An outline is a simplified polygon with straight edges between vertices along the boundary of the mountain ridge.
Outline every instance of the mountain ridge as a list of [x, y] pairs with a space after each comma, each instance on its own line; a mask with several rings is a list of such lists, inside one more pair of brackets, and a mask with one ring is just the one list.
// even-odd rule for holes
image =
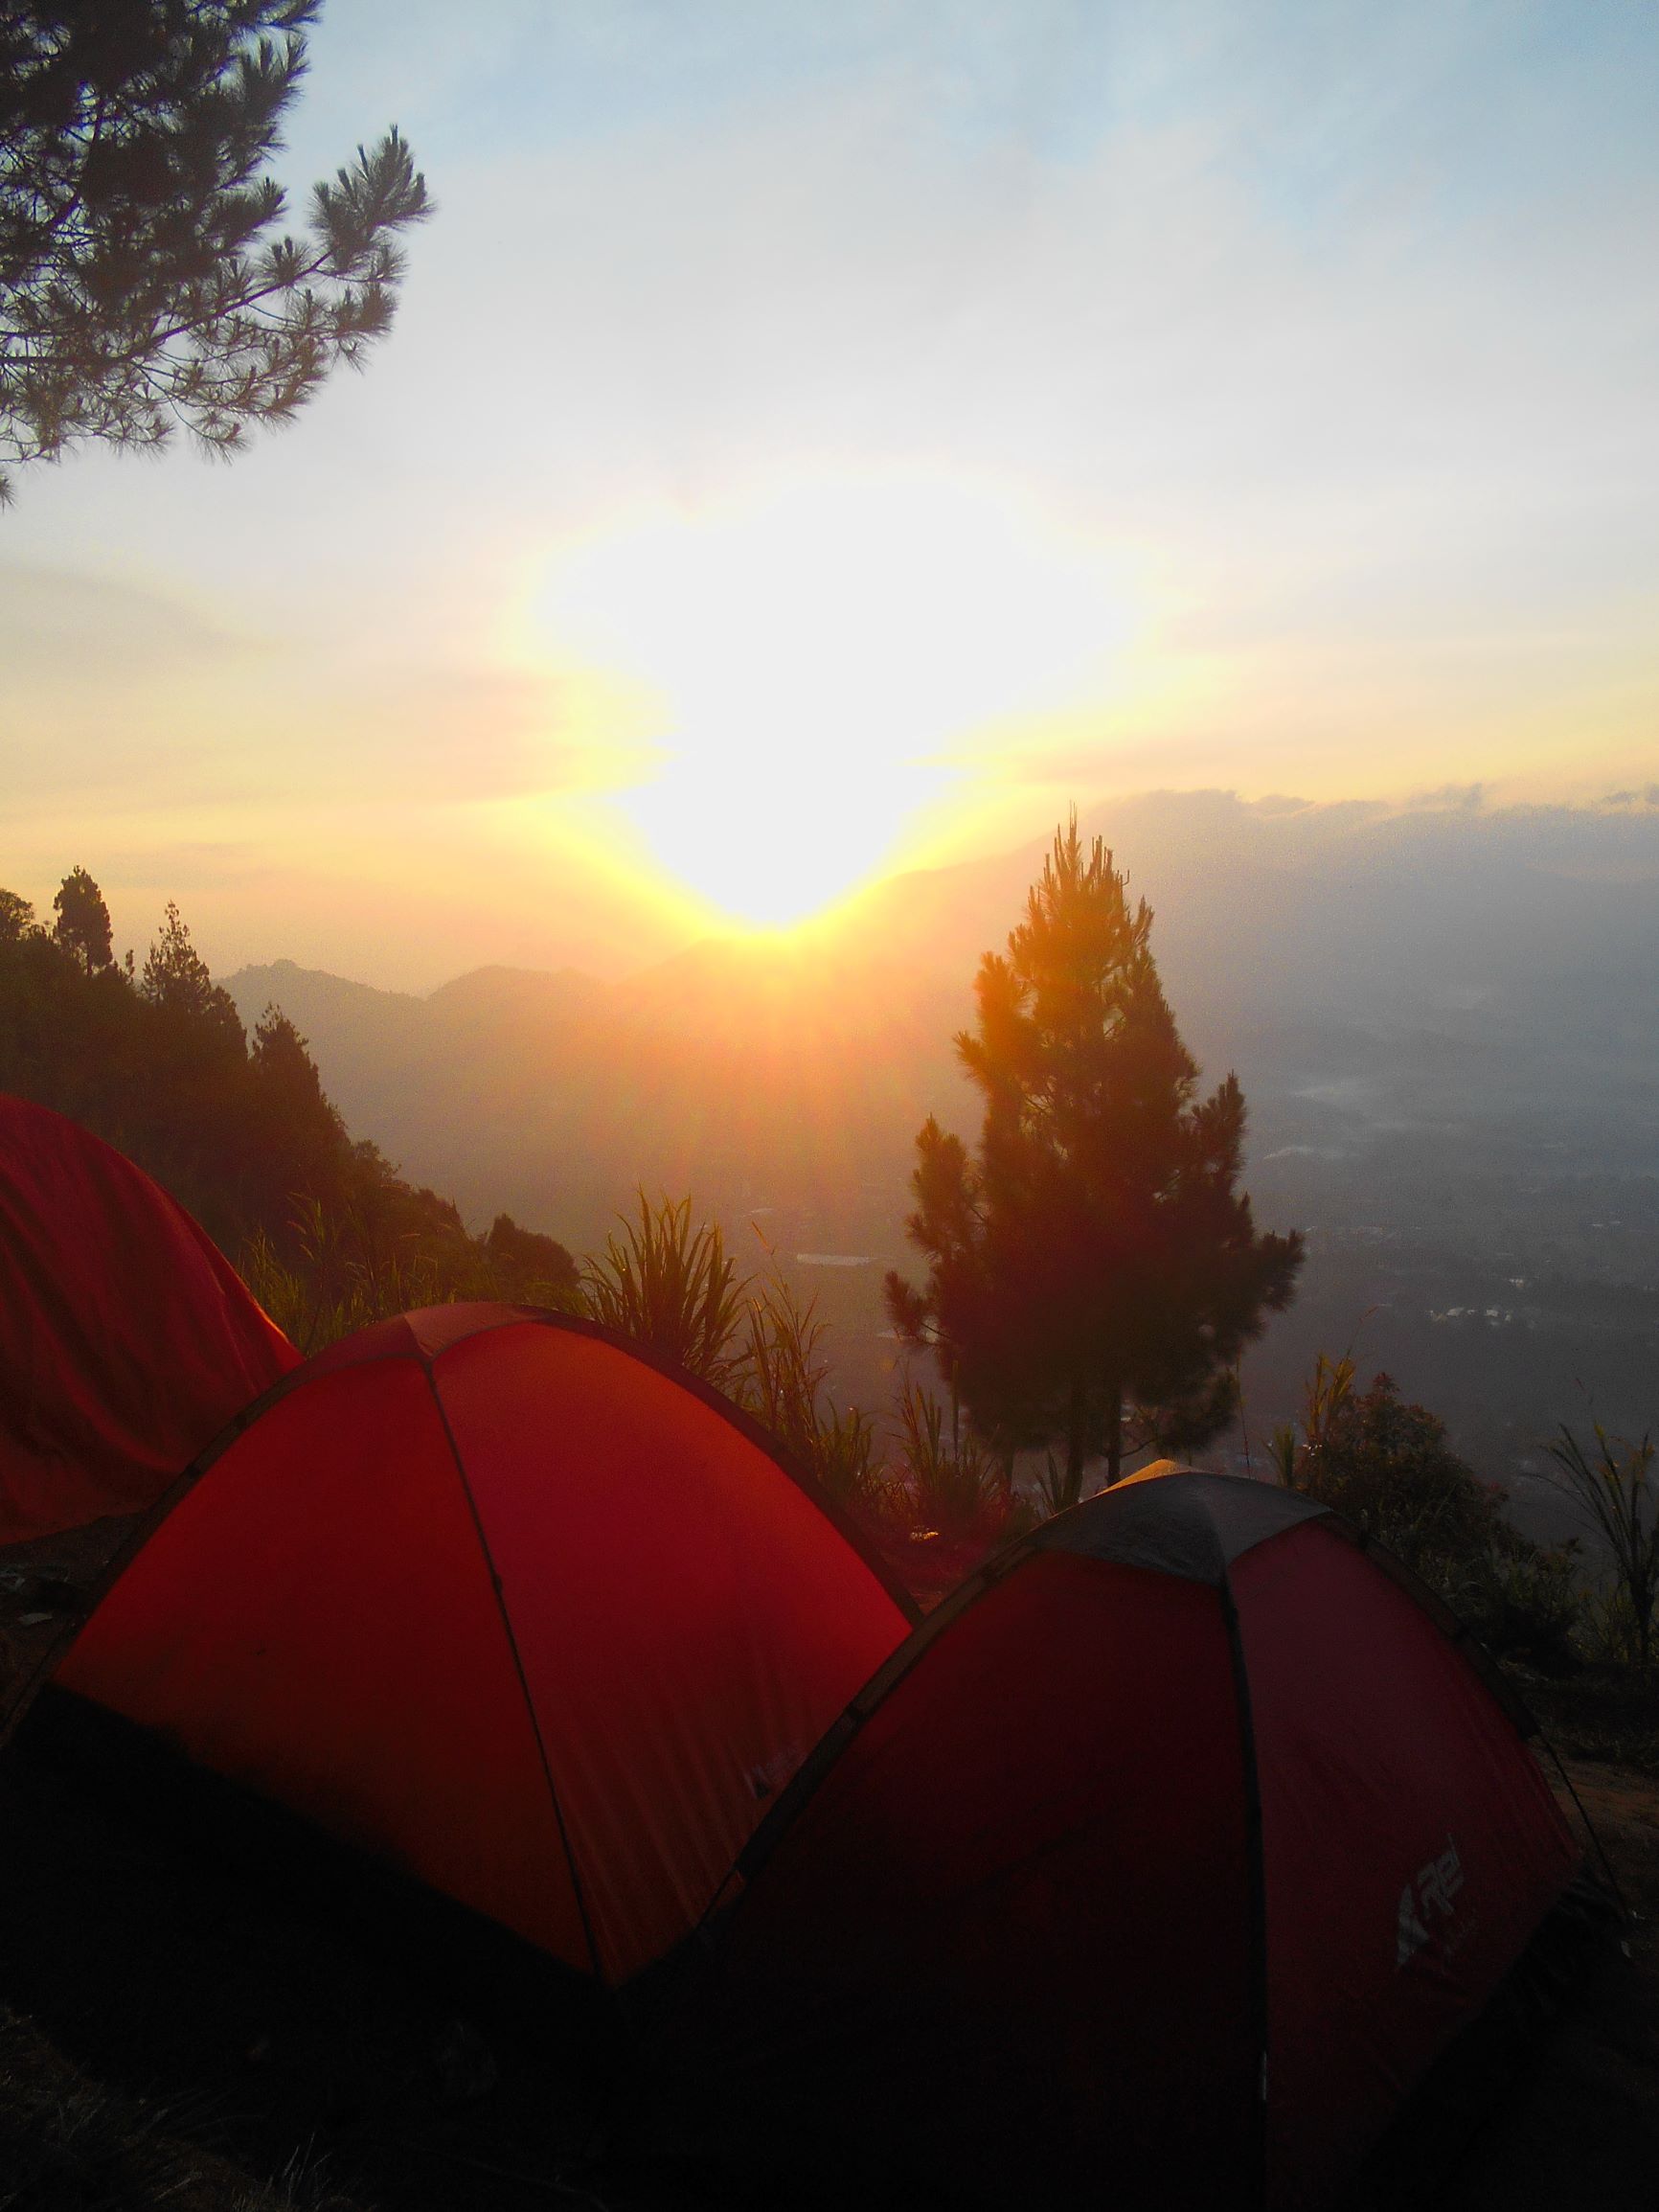
[[[972, 1127], [950, 1039], [970, 1019], [976, 962], [1016, 924], [1044, 848], [1034, 843], [875, 885], [835, 921], [783, 938], [706, 937], [618, 978], [490, 963], [418, 997], [279, 961], [226, 979], [245, 1019], [274, 999], [310, 1039], [327, 1084], [353, 1126], [374, 1129], [409, 1172], [455, 1192], [467, 1214], [493, 1204], [579, 1241], [625, 1201], [633, 1184], [696, 1189], [712, 1202], [814, 1202], [827, 1186], [890, 1181], [901, 1208], [915, 1129], [927, 1112]], [[1256, 1116], [1256, 1154], [1353, 1143], [1356, 1129], [1526, 1114], [1563, 1117], [1603, 1141], [1648, 1144], [1659, 1084], [1649, 1040], [1659, 1026], [1659, 815], [1605, 818], [1559, 810], [1393, 814], [1348, 808], [1266, 814], [1222, 794], [1153, 795], [1090, 815], [1154, 908], [1153, 946], [1178, 1022], [1211, 1081], [1236, 1066]], [[1615, 883], [1582, 872], [1586, 858], [1614, 853], [1627, 875]]]

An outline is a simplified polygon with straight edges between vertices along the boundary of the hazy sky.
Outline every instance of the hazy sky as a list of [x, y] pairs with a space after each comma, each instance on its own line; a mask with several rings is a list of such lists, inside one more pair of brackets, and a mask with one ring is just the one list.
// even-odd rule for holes
[[1659, 773], [1659, 17], [1643, 0], [1290, 6], [1050, 0], [329, 0], [281, 173], [300, 191], [396, 120], [409, 135], [441, 211], [415, 239], [400, 322], [363, 377], [338, 376], [299, 424], [229, 467], [84, 452], [55, 470], [22, 472], [0, 530], [0, 879], [39, 899], [84, 861], [140, 945], [172, 894], [216, 967], [287, 953], [385, 983], [428, 983], [481, 959], [628, 961], [719, 911], [769, 920], [819, 904], [875, 867], [1039, 832], [1069, 799], [1161, 786], [1386, 797], [1477, 782], [1503, 797], [1587, 798]]

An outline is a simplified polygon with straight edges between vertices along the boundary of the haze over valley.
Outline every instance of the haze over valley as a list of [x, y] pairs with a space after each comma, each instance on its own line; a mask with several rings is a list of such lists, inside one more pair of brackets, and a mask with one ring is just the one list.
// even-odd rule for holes
[[[1615, 794], [1601, 809], [1489, 809], [1469, 791], [1402, 808], [1242, 802], [1227, 793], [1148, 794], [1088, 814], [1155, 911], [1153, 946], [1176, 1020], [1210, 1081], [1236, 1068], [1251, 1110], [1248, 1184], [1263, 1225], [1307, 1229], [1311, 1252], [1298, 1299], [1245, 1364], [1250, 1448], [1292, 1408], [1314, 1352], [1346, 1348], [1446, 1416], [1461, 1448], [1527, 1507], [1542, 1439], [1586, 1405], [1613, 1425], [1642, 1425], [1659, 1357], [1659, 808], [1648, 793]], [[971, 1137], [978, 1116], [949, 1040], [969, 1020], [979, 954], [1001, 947], [1042, 856], [1034, 843], [954, 867], [892, 878], [836, 920], [784, 940], [706, 940], [622, 979], [494, 967], [465, 973], [422, 998], [278, 961], [226, 979], [247, 1023], [275, 1002], [301, 1027], [352, 1130], [374, 1135], [410, 1175], [454, 1195], [476, 1228], [501, 1209], [581, 1250], [598, 1243], [635, 1187], [693, 1196], [760, 1265], [748, 1220], [832, 1319], [841, 1391], [871, 1403], [895, 1355], [879, 1306], [881, 1272], [908, 1262], [902, 1228], [917, 1129], [928, 1111]]]

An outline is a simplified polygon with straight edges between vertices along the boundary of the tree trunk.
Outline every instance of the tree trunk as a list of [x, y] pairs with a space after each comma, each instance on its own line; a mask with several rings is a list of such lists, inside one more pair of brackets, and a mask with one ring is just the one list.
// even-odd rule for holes
[[1085, 1414], [1084, 1394], [1080, 1381], [1074, 1380], [1071, 1385], [1068, 1413], [1065, 1501], [1068, 1506], [1076, 1505], [1080, 1497], [1085, 1457]]
[[1106, 1434], [1107, 1487], [1114, 1486], [1121, 1479], [1123, 1452], [1123, 1391], [1118, 1387], [1109, 1397]]

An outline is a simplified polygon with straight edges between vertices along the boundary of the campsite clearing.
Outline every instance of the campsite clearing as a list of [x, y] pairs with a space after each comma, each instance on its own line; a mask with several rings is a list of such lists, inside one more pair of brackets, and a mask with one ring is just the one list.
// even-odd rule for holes
[[[693, 2195], [660, 2175], [586, 2164], [595, 2100], [576, 2052], [465, 2017], [405, 1961], [379, 1955], [340, 1927], [101, 1816], [74, 1782], [0, 1760], [0, 2171], [22, 2171], [19, 2151], [70, 2129], [82, 2148], [136, 2132], [142, 2148], [89, 2177], [80, 2196], [23, 2198], [16, 2212], [56, 2212], [69, 2204], [146, 2212], [186, 2166], [196, 2178], [168, 2202], [197, 2212], [265, 2212], [243, 2176], [280, 2176], [298, 2154], [309, 2172], [292, 2201], [342, 2212], [502, 2212], [586, 2199], [620, 2212], [679, 2212], [732, 2201]], [[1353, 2212], [1541, 2212], [1594, 2205], [1598, 2212], [1650, 2212], [1659, 2155], [1659, 1773], [1573, 1757], [1567, 1764], [1634, 1914], [1628, 1960], [1614, 1956], [1568, 1995], [1554, 2020], [1463, 2130], [1410, 2145], [1352, 2197]], [[47, 1609], [67, 1622], [125, 1527], [113, 1522], [0, 1552], [0, 1629], [15, 1667], [41, 1653], [52, 1625], [18, 1626], [20, 1615]], [[88, 2133], [87, 2114], [104, 2114], [105, 2136]]]

